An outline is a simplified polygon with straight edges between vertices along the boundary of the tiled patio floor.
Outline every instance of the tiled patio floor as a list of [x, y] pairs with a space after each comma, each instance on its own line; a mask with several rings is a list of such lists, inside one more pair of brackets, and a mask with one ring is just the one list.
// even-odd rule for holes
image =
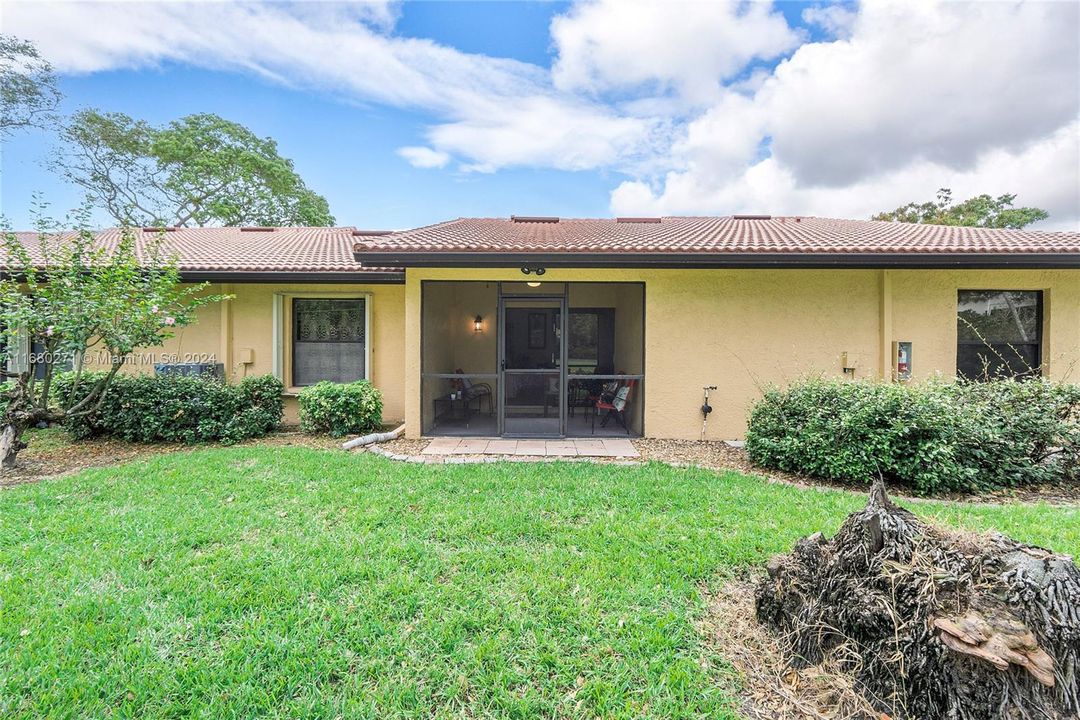
[[422, 455], [486, 455], [530, 457], [600, 457], [635, 458], [640, 456], [630, 441], [624, 438], [540, 440], [519, 440], [496, 438], [467, 438], [439, 437], [431, 440], [427, 447], [422, 451]]

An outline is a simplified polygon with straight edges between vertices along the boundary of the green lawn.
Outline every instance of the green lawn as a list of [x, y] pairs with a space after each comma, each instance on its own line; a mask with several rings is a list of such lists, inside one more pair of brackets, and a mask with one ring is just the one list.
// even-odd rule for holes
[[[15, 717], [636, 717], [732, 717], [733, 676], [721, 659], [707, 657], [692, 621], [703, 610], [698, 587], [740, 567], [758, 564], [814, 530], [832, 531], [863, 498], [842, 492], [793, 489], [742, 476], [653, 465], [632, 468], [581, 464], [446, 466], [396, 464], [373, 456], [295, 448], [246, 447], [181, 453], [0, 491], [0, 717]], [[1072, 553], [1080, 551], [1080, 511], [1042, 506], [986, 507], [919, 503], [916, 511], [971, 528], [999, 527], [1024, 540]]]

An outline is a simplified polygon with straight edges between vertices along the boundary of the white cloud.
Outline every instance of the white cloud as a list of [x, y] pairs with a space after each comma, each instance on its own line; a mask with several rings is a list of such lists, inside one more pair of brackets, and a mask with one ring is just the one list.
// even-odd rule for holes
[[348, 6], [304, 4], [10, 2], [5, 5], [5, 30], [33, 40], [61, 72], [82, 73], [119, 68], [150, 67], [169, 61], [219, 69], [250, 72], [296, 87], [317, 87], [363, 101], [429, 111], [438, 120], [428, 131], [435, 152], [462, 154], [477, 168], [499, 168], [515, 165], [586, 169], [604, 165], [620, 165], [623, 157], [632, 158], [641, 153], [633, 143], [648, 141], [654, 123], [554, 90], [547, 71], [527, 63], [466, 53], [428, 40], [397, 37], [381, 32], [376, 21], [383, 17]]
[[809, 25], [816, 25], [835, 38], [846, 38], [850, 35], [858, 15], [853, 9], [840, 5], [829, 5], [827, 6], [816, 6], [805, 8], [801, 14], [803, 21]]
[[1078, 114], [1079, 5], [1035, 2], [1030, 4], [998, 3], [867, 3], [861, 10], [848, 40], [805, 45], [780, 66], [758, 94], [757, 101], [767, 109], [773, 154], [806, 184], [844, 185], [871, 174], [891, 171], [924, 159], [958, 169], [971, 168], [981, 153], [993, 147], [1020, 147], [1059, 128]]
[[611, 205], [616, 213], [694, 213], [771, 212], [861, 217], [914, 200], [930, 199], [938, 187], [951, 186], [958, 198], [981, 193], [1018, 193], [1020, 203], [1046, 206], [1053, 216], [1044, 227], [1080, 227], [1080, 123], [1080, 15], [1076, 4], [872, 4], [863, 5], [846, 39], [803, 45], [748, 97], [722, 96], [713, 106], [687, 123], [684, 138], [672, 146], [671, 169], [661, 180], [627, 181], [613, 191]]
[[694, 103], [714, 99], [721, 90], [721, 83], [740, 74], [751, 60], [775, 58], [797, 46], [800, 36], [769, 3], [722, 2], [628, 3], [623, 0], [600, 0], [580, 3], [551, 22], [551, 33], [558, 57], [553, 69], [554, 84], [561, 89], [600, 92], [652, 84], [661, 93], [670, 88]]
[[445, 167], [449, 162], [451, 157], [448, 153], [421, 146], [406, 146], [398, 149], [397, 154], [402, 157], [412, 165], [419, 168], [431, 169]]
[[428, 136], [434, 145], [473, 159], [473, 169], [491, 171], [506, 165], [542, 165], [564, 170], [583, 170], [607, 166], [627, 167], [641, 159], [649, 145], [655, 125], [647, 119], [615, 116], [595, 106], [539, 95], [516, 99], [511, 107], [495, 101], [486, 110], [458, 122], [439, 125], [431, 129]]
[[625, 181], [612, 192], [611, 205], [615, 215], [656, 215], [753, 213], [862, 218], [914, 201], [932, 200], [938, 187], [950, 187], [957, 200], [984, 193], [995, 195], [1018, 193], [1017, 204], [1047, 208], [1051, 216], [1039, 229], [1077, 230], [1080, 175], [1080, 121], [1075, 121], [1021, 150], [996, 149], [983, 154], [972, 167], [959, 171], [944, 165], [923, 160], [889, 172], [872, 175], [842, 187], [802, 186], [792, 170], [770, 156], [716, 183], [702, 182], [698, 170], [668, 173], [657, 190], [642, 181]]
[[176, 62], [217, 69], [253, 73], [301, 89], [312, 87], [352, 100], [419, 110], [432, 119], [416, 144], [398, 149], [400, 157], [418, 167], [445, 167], [455, 158], [466, 171], [494, 172], [512, 166], [621, 172], [629, 177], [612, 191], [611, 207], [619, 214], [764, 212], [864, 217], [952, 186], [956, 198], [979, 193], [1018, 192], [1020, 203], [1047, 206], [1053, 227], [1079, 227], [1080, 213], [1080, 5], [1073, 3], [884, 2], [807, 8], [802, 21], [826, 30], [827, 38], [811, 44], [768, 3], [580, 2], [551, 22], [553, 68], [465, 52], [428, 40], [396, 36], [397, 3], [86, 3], [5, 1], [3, 31], [32, 39], [62, 73], [84, 73]]

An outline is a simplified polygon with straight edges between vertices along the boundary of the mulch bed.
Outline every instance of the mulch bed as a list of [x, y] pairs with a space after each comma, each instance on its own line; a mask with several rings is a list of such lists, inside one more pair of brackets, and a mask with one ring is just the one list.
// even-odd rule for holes
[[421, 440], [415, 439], [400, 438], [379, 444], [379, 447], [395, 455], [413, 456], [420, 455], [422, 451], [426, 448], [430, 441], [426, 439]]
[[[723, 442], [681, 440], [639, 439], [632, 442], [643, 458], [678, 465], [691, 465], [721, 471], [731, 471], [763, 477], [769, 481], [782, 483], [804, 488], [823, 487], [846, 490], [864, 490], [870, 487], [842, 483], [764, 468], [756, 465], [750, 460], [744, 449], [732, 447]], [[1080, 504], [1080, 482], [1070, 484], [1004, 489], [979, 494], [969, 493], [936, 494], [933, 500], [991, 503], [1034, 502], [1067, 505]], [[901, 488], [891, 488], [891, 492], [898, 497], [917, 502], [926, 498], [917, 497]]]
[[[75, 442], [33, 442], [19, 456], [19, 467], [0, 476], [0, 487], [70, 474], [89, 468], [114, 465], [161, 453], [191, 451], [193, 446], [175, 443], [141, 444], [106, 438]], [[733, 471], [799, 487], [826, 487], [848, 490], [861, 490], [855, 486], [762, 468], [753, 464], [742, 448], [734, 448], [723, 442], [655, 439], [637, 439], [632, 442], [643, 460], [653, 460], [680, 466], [696, 466], [721, 471]], [[941, 500], [1000, 503], [1041, 501], [1053, 504], [1074, 505], [1080, 502], [1080, 483], [1071, 485], [1009, 489], [982, 494], [956, 494], [934, 497]], [[280, 446], [298, 446], [338, 451], [346, 439], [302, 433], [295, 427], [287, 427], [266, 437], [246, 441], [239, 445]], [[400, 438], [379, 445], [392, 453], [407, 456], [419, 455], [430, 441]], [[908, 496], [901, 488], [897, 497]]]
[[[0, 487], [10, 486], [73, 474], [85, 469], [111, 466], [163, 453], [183, 452], [209, 446], [195, 446], [178, 443], [134, 443], [108, 438], [97, 438], [73, 442], [52, 438], [39, 443], [31, 436], [28, 448], [19, 454], [17, 468], [0, 475]], [[266, 437], [245, 441], [237, 446], [296, 446], [320, 449], [339, 449], [344, 439], [303, 433], [293, 428], [285, 428]]]

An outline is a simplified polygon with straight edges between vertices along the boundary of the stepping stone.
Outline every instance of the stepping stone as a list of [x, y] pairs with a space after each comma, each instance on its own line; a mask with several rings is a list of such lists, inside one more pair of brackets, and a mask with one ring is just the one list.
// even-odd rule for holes
[[517, 443], [516, 456], [544, 456], [546, 453], [546, 443], [542, 440], [522, 440]]
[[546, 441], [545, 455], [551, 457], [574, 457], [579, 453], [573, 441]]
[[603, 457], [609, 454], [602, 440], [573, 440], [578, 455], [590, 457]]
[[452, 453], [454, 454], [483, 454], [491, 440], [487, 438], [471, 438], [462, 440]]
[[639, 457], [639, 454], [628, 439], [606, 438], [601, 441], [608, 455], [615, 457]]
[[459, 438], [444, 438], [436, 438], [430, 441], [428, 445], [421, 453], [425, 455], [435, 455], [452, 454], [461, 441]]
[[512, 455], [518, 452], [519, 441], [513, 440], [500, 439], [488, 441], [484, 454], [493, 455]]

